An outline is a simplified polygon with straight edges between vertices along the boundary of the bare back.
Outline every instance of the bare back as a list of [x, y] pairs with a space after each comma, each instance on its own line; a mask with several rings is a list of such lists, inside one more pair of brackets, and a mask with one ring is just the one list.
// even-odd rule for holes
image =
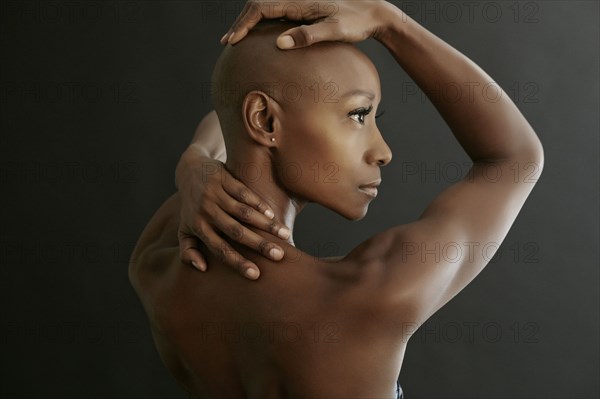
[[377, 263], [357, 262], [348, 259], [335, 262], [315, 258], [292, 247], [286, 248], [286, 259], [275, 263], [238, 248], [247, 257], [255, 261], [262, 271], [260, 280], [250, 282], [214, 257], [208, 257], [209, 272], [205, 274], [180, 264], [177, 243], [179, 198], [174, 194], [149, 222], [160, 236], [150, 261], [138, 258], [132, 280], [150, 319], [157, 348], [168, 367], [190, 394], [200, 397], [278, 397], [395, 397], [396, 384], [406, 345], [406, 326], [399, 323], [398, 309], [394, 308], [393, 317], [382, 302], [377, 300], [377, 287], [381, 285], [382, 269]]

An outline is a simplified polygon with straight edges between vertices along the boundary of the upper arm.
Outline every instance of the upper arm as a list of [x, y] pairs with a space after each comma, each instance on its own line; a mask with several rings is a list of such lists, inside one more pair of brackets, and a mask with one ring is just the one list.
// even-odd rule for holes
[[393, 306], [403, 305], [403, 309], [410, 309], [411, 321], [422, 322], [434, 313], [473, 280], [487, 264], [503, 241], [541, 173], [543, 165], [543, 154], [541, 150], [518, 158], [489, 162], [476, 162], [465, 178], [444, 190], [430, 203], [417, 221], [390, 229], [370, 239], [357, 251], [356, 256], [377, 257], [381, 262], [381, 292]]

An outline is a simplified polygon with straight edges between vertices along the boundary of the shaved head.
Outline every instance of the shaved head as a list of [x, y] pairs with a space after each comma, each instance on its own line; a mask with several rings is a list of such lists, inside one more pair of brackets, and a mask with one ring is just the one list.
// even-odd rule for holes
[[299, 22], [280, 20], [263, 20], [250, 30], [245, 38], [236, 44], [226, 46], [217, 61], [212, 75], [211, 86], [212, 103], [219, 117], [226, 142], [231, 141], [231, 134], [243, 130], [243, 121], [242, 104], [247, 94], [255, 90], [263, 92], [277, 102], [284, 111], [300, 106], [309, 102], [316, 103], [324, 101], [335, 102], [341, 93], [339, 74], [341, 67], [351, 73], [353, 63], [368, 63], [376, 74], [375, 68], [368, 57], [352, 44], [340, 42], [321, 42], [304, 48], [289, 50], [281, 50], [276, 45], [276, 38], [286, 30], [301, 25]]
[[280, 34], [302, 23], [282, 20], [265, 20], [257, 24], [240, 43], [225, 46], [214, 68], [211, 90], [213, 105], [218, 115], [225, 142], [227, 160], [225, 166], [233, 176], [247, 184], [276, 210], [288, 226], [293, 225], [293, 218], [308, 202], [316, 202], [351, 220], [358, 220], [366, 214], [368, 203], [374, 198], [359, 190], [359, 186], [375, 181], [380, 177], [379, 168], [391, 160], [391, 154], [376, 125], [375, 116], [381, 97], [379, 77], [377, 70], [369, 58], [353, 44], [341, 42], [321, 42], [298, 49], [282, 50], [277, 47], [276, 41]]

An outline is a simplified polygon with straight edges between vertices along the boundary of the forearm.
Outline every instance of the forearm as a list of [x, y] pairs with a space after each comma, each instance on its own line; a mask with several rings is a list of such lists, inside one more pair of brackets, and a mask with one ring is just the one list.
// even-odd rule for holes
[[467, 57], [421, 26], [397, 8], [393, 7], [392, 17], [387, 20], [386, 27], [379, 38], [402, 67], [428, 97], [444, 119], [461, 145], [473, 161], [483, 160], [490, 161], [510, 158], [524, 154], [542, 154], [542, 149], [540, 141], [532, 128], [509, 97], [483, 70]]
[[226, 161], [226, 154], [224, 141], [219, 121], [215, 111], [213, 111], [205, 116], [198, 126], [190, 144], [181, 157], [176, 168], [175, 177], [176, 188], [181, 189], [183, 183], [189, 181], [195, 173], [201, 171], [203, 159], [207, 158], [214, 159], [224, 162]]

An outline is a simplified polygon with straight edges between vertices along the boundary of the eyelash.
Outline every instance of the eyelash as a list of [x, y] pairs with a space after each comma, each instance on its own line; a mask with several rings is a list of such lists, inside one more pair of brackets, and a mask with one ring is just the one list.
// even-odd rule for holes
[[[367, 109], [364, 108], [360, 108], [352, 111], [348, 113], [348, 116], [358, 115], [363, 117], [363, 118], [371, 112], [373, 108], [371, 104]], [[375, 116], [376, 119], [383, 115], [386, 111], [384, 109], [382, 112], [376, 115]], [[364, 120], [361, 122], [357, 122], [364, 126]]]

